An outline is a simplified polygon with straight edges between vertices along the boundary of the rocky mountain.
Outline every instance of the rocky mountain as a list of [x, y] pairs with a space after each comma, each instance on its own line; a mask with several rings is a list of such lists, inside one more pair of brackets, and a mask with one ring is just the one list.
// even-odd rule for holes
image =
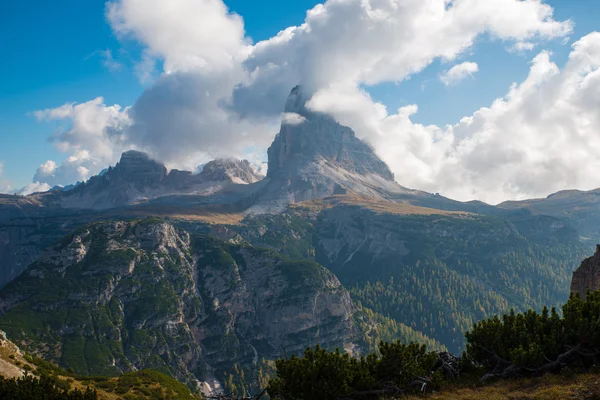
[[571, 287], [571, 293], [579, 293], [582, 298], [585, 298], [588, 290], [592, 292], [595, 291], [600, 290], [600, 245], [597, 245], [594, 255], [583, 260], [579, 268], [573, 272]]
[[306, 106], [308, 98], [301, 87], [297, 86], [291, 92], [286, 102], [284, 116], [281, 127], [268, 151], [268, 164], [267, 183], [252, 211], [254, 213], [282, 211], [288, 204], [326, 197], [336, 194], [354, 193], [376, 199], [390, 199], [397, 193], [416, 193], [400, 186], [394, 181], [394, 177], [388, 166], [378, 157], [370, 146], [356, 137], [353, 130], [336, 122], [331, 116], [309, 110]]
[[337, 197], [300, 204], [279, 215], [250, 216], [240, 225], [231, 228], [252, 245], [269, 247], [292, 257], [314, 260], [331, 270], [362, 305], [405, 324], [429, 337], [439, 340], [451, 351], [460, 352], [464, 345], [463, 332], [469, 329], [473, 322], [514, 309], [522, 310], [560, 304], [568, 298], [570, 277], [574, 268], [589, 250], [579, 239], [578, 233], [567, 224], [553, 217], [528, 215], [515, 216], [511, 219], [463, 212], [454, 212], [387, 202], [379, 202], [336, 196]]
[[203, 171], [196, 175], [189, 171], [173, 170], [167, 173], [167, 168], [162, 164], [151, 159], [147, 154], [137, 151], [124, 152], [117, 166], [108, 169], [104, 174], [92, 177], [89, 181], [70, 190], [58, 192], [59, 202], [63, 208], [86, 209], [106, 209], [126, 206], [166, 196], [185, 195], [193, 195], [208, 196], [232, 186], [239, 185], [245, 185], [257, 182], [262, 178], [253, 168], [247, 160], [214, 160], [205, 165]]
[[510, 201], [499, 204], [499, 208], [510, 210], [525, 209], [535, 214], [542, 215], [548, 215], [563, 219], [569, 223], [579, 231], [583, 239], [593, 244], [600, 240], [600, 189], [590, 190], [591, 191], [569, 190], [561, 191], [550, 195], [546, 198], [525, 200], [521, 201]]
[[[305, 95], [298, 86], [289, 95], [281, 128], [268, 152], [269, 170], [264, 180], [244, 161], [222, 159], [207, 163], [199, 174], [168, 169], [141, 152], [125, 152], [117, 165], [75, 188], [25, 196], [0, 196], [0, 286], [9, 283], [0, 292], [0, 325], [12, 338], [63, 365], [85, 373], [117, 373], [137, 368], [158, 368], [187, 381], [221, 381], [238, 365], [248, 376], [261, 369], [260, 358], [268, 359], [315, 343], [356, 349], [386, 330], [388, 339], [418, 340], [459, 352], [464, 346], [463, 332], [475, 321], [510, 310], [561, 304], [566, 300], [571, 272], [589, 250], [580, 237], [594, 238], [594, 217], [599, 216], [592, 193], [565, 193], [529, 203], [504, 203], [498, 207], [479, 202], [462, 202], [400, 186], [384, 162], [349, 129], [328, 116], [307, 109]], [[149, 215], [160, 219], [139, 221]]]
[[255, 183], [263, 179], [264, 177], [255, 171], [251, 164], [247, 160], [225, 159], [217, 159], [206, 164], [203, 168], [200, 175], [204, 181], [212, 181], [216, 182], [223, 181], [229, 181], [240, 184], [248, 184]]
[[305, 346], [320, 343], [328, 347], [340, 347], [357, 350], [362, 336], [355, 320], [356, 310], [348, 293], [332, 273], [312, 261], [290, 261], [269, 250], [260, 250], [248, 245], [234, 245], [208, 237], [190, 235], [160, 220], [145, 220], [138, 222], [111, 221], [86, 226], [67, 236], [0, 292], [0, 326], [17, 343], [81, 374], [116, 374], [126, 371], [148, 368], [163, 370], [189, 383], [197, 381], [213, 382], [236, 365], [255, 365], [261, 360], [301, 351]]

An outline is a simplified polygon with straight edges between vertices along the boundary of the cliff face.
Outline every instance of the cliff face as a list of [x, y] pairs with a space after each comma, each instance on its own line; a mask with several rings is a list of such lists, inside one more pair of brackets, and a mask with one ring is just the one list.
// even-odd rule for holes
[[583, 260], [579, 268], [573, 272], [573, 276], [571, 286], [571, 293], [579, 293], [582, 298], [585, 298], [587, 291], [595, 291], [600, 290], [600, 245], [597, 245], [595, 254], [587, 259]]
[[148, 368], [164, 370], [188, 382], [213, 382], [236, 365], [253, 366], [262, 358], [268, 359], [301, 351], [308, 345], [322, 344], [328, 347], [352, 347], [360, 333], [354, 322], [354, 308], [349, 295], [334, 275], [318, 264], [309, 261], [291, 262], [271, 251], [223, 242], [209, 237], [193, 236], [162, 221], [146, 220], [139, 222], [106, 222], [86, 226], [67, 236], [0, 292], [0, 326], [16, 342], [82, 374], [117, 374], [121, 372]]

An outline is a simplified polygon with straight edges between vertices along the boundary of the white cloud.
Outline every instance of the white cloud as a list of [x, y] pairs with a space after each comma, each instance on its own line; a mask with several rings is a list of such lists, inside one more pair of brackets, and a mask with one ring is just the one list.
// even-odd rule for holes
[[105, 167], [109, 161], [93, 157], [87, 150], [79, 150], [69, 157], [59, 165], [53, 160], [48, 160], [37, 169], [33, 178], [33, 182], [43, 183], [47, 184], [51, 187], [58, 186], [65, 186], [72, 183], [85, 181], [93, 174], [97, 173]]
[[120, 36], [133, 38], [147, 46], [147, 56], [153, 56], [164, 60], [164, 69], [168, 72], [193, 70], [199, 68], [205, 71], [218, 71], [224, 68], [230, 68], [245, 57], [246, 49], [243, 21], [241, 17], [228, 11], [227, 6], [220, 0], [112, 0], [107, 3], [107, 17], [114, 31]]
[[[33, 178], [34, 182], [47, 183], [50, 187], [58, 185], [63, 186], [84, 180], [97, 173], [109, 164], [114, 164], [119, 158], [121, 152], [137, 146], [129, 142], [127, 135], [127, 127], [131, 125], [128, 108], [122, 109], [119, 105], [105, 106], [102, 96], [82, 104], [68, 103], [56, 108], [36, 111], [32, 114], [40, 121], [49, 120], [59, 120], [65, 123], [63, 129], [55, 133], [51, 138], [55, 145], [60, 151], [70, 154], [64, 162], [59, 165], [53, 160], [49, 160], [38, 168]], [[86, 173], [82, 173], [81, 167], [85, 168]]]
[[[525, 189], [522, 183], [512, 183], [513, 175], [507, 173], [499, 187], [490, 188], [486, 169], [471, 168], [476, 151], [489, 151], [483, 146], [493, 137], [502, 137], [499, 120], [489, 121], [485, 118], [515, 111], [514, 93], [452, 127], [423, 126], [412, 123], [409, 117], [417, 111], [417, 106], [404, 107], [390, 116], [384, 106], [373, 101], [360, 87], [387, 81], [400, 81], [420, 71], [437, 59], [452, 61], [470, 49], [479, 36], [487, 34], [508, 43], [533, 43], [568, 35], [573, 27], [571, 21], [554, 21], [551, 7], [538, 0], [330, 0], [309, 10], [303, 25], [288, 28], [271, 39], [253, 45], [244, 35], [243, 19], [229, 12], [222, 0], [111, 0], [107, 6], [107, 20], [120, 38], [137, 40], [143, 46], [143, 57], [137, 68], [140, 79], [154, 82], [130, 108], [106, 105], [101, 97], [86, 103], [65, 105], [35, 113], [39, 119], [62, 119], [68, 126], [53, 137], [58, 148], [77, 160], [63, 162], [41, 182], [71, 183], [62, 180], [95, 173], [104, 165], [115, 162], [121, 151], [131, 148], [143, 150], [171, 166], [191, 168], [215, 156], [243, 156], [249, 148], [265, 150], [278, 128], [285, 100], [291, 88], [299, 83], [316, 95], [310, 105], [317, 110], [330, 112], [375, 146], [378, 152], [391, 166], [402, 184], [459, 196], [495, 199], [502, 195], [521, 195]], [[555, 73], [551, 66], [536, 61], [534, 74], [544, 77]], [[537, 88], [534, 77], [517, 87], [523, 93]], [[522, 124], [536, 120], [533, 115], [521, 118]], [[496, 156], [510, 160], [511, 151]], [[89, 159], [81, 159], [80, 152], [87, 152]], [[510, 134], [522, 130], [516, 124]]]
[[291, 112], [287, 112], [282, 114], [282, 124], [291, 125], [297, 125], [301, 124], [306, 121], [306, 118], [299, 114]]
[[530, 42], [518, 42], [514, 44], [514, 45], [507, 48], [508, 51], [514, 53], [522, 53], [524, 52], [533, 50], [535, 48], [535, 44]]
[[551, 61], [549, 52], [543, 51], [533, 59], [528, 77], [519, 84], [513, 84], [506, 96], [481, 109], [452, 126], [425, 126], [413, 123], [410, 118], [417, 110], [416, 105], [399, 109], [396, 114], [388, 114], [384, 106], [373, 102], [367, 93], [350, 86], [320, 91], [309, 103], [310, 107], [329, 111], [342, 123], [354, 127], [358, 135], [371, 143], [379, 154], [391, 167], [398, 181], [406, 186], [444, 194], [462, 200], [479, 199], [493, 203], [508, 199], [538, 197], [567, 188], [591, 189], [600, 186], [597, 172], [600, 168], [600, 160], [596, 155], [600, 142], [600, 33], [592, 33], [582, 38], [574, 44], [568, 62], [562, 71]]
[[479, 67], [477, 63], [473, 62], [463, 62], [463, 63], [455, 65], [453, 67], [441, 74], [440, 79], [444, 85], [448, 86], [456, 84], [466, 78], [474, 74], [479, 71]]
[[128, 115], [128, 108], [122, 109], [119, 105], [105, 106], [103, 97], [99, 97], [93, 100], [80, 104], [68, 103], [56, 108], [35, 111], [34, 116], [39, 120], [65, 120], [69, 123], [66, 130], [55, 133], [51, 140], [56, 142], [58, 148], [66, 152], [75, 152], [81, 150], [93, 151], [97, 156], [107, 159], [113, 159], [117, 150], [118, 152], [127, 138], [123, 135], [124, 130], [131, 122]]
[[51, 189], [51, 186], [46, 183], [34, 182], [33, 182], [18, 190], [16, 193], [20, 195], [27, 195], [35, 193], [44, 192], [45, 192]]
[[311, 92], [327, 87], [351, 84], [357, 87], [361, 84], [371, 85], [383, 82], [398, 82], [423, 69], [437, 59], [452, 60], [470, 48], [478, 36], [486, 33], [505, 41], [535, 41], [567, 35], [573, 29], [570, 21], [560, 22], [552, 19], [552, 8], [538, 0], [456, 0], [452, 2], [445, 0], [330, 0], [308, 11], [304, 24], [286, 29], [273, 38], [256, 44], [244, 66], [251, 72], [246, 82], [234, 92], [234, 108], [242, 114], [280, 114], [281, 105], [290, 89], [298, 83], [303, 84], [306, 91]]

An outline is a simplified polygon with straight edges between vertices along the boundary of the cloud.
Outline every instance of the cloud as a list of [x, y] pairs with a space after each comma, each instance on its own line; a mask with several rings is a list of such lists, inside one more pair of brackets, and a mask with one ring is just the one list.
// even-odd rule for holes
[[297, 125], [301, 124], [306, 121], [306, 118], [299, 114], [291, 112], [287, 112], [282, 114], [282, 124], [291, 125]]
[[162, 76], [152, 87], [145, 91], [130, 110], [130, 116], [133, 122], [128, 131], [129, 142], [149, 152], [156, 158], [176, 166], [189, 168], [216, 157], [243, 157], [246, 148], [253, 147], [267, 148], [279, 127], [277, 123], [256, 123], [233, 116], [221, 104], [229, 97], [235, 83], [235, 71], [225, 70], [220, 73], [203, 74], [178, 72]]
[[95, 158], [86, 150], [79, 150], [74, 155], [70, 156], [63, 162], [59, 166], [54, 160], [48, 160], [37, 169], [32, 182], [44, 183], [49, 185], [49, 187], [60, 186], [65, 186], [72, 183], [85, 181], [93, 174], [97, 173], [106, 166], [106, 160]]
[[494, 204], [507, 199], [539, 197], [567, 188], [593, 189], [600, 185], [597, 172], [600, 168], [600, 161], [596, 155], [600, 142], [600, 33], [594, 32], [574, 43], [567, 63], [562, 70], [551, 60], [551, 54], [546, 51], [540, 52], [532, 61], [528, 77], [522, 82], [513, 84], [506, 95], [450, 127], [426, 126], [412, 122], [411, 118], [419, 109], [415, 106], [402, 107], [394, 114], [389, 114], [384, 106], [373, 101], [366, 92], [357, 89], [351, 85], [318, 92], [308, 106], [330, 112], [342, 123], [354, 127], [358, 135], [373, 145], [378, 153], [391, 167], [398, 181], [406, 186], [444, 194], [461, 200], [480, 199]]
[[[478, 172], [458, 158], [474, 156], [466, 150], [482, 145], [489, 137], [465, 126], [467, 122], [487, 113], [484, 109], [453, 127], [422, 126], [412, 123], [410, 118], [419, 109], [415, 106], [405, 107], [390, 115], [383, 105], [376, 103], [360, 88], [383, 82], [399, 82], [422, 70], [435, 60], [452, 61], [472, 47], [478, 37], [488, 35], [508, 43], [539, 43], [545, 40], [564, 37], [572, 31], [572, 22], [553, 20], [551, 7], [537, 0], [330, 0], [309, 10], [302, 25], [287, 28], [271, 39], [254, 44], [245, 35], [242, 17], [230, 12], [221, 0], [112, 0], [107, 3], [107, 19], [116, 35], [123, 40], [136, 40], [142, 47], [142, 58], [135, 69], [141, 80], [152, 83], [130, 108], [104, 104], [102, 97], [80, 104], [71, 103], [34, 113], [40, 119], [62, 120], [66, 126], [51, 137], [57, 148], [67, 154], [66, 162], [56, 163], [53, 173], [45, 175], [43, 167], [35, 175], [44, 184], [67, 184], [83, 176], [96, 173], [106, 164], [115, 162], [122, 151], [131, 148], [142, 150], [173, 167], [191, 168], [216, 156], [245, 156], [252, 153], [259, 160], [278, 129], [279, 122], [296, 123], [300, 120], [281, 115], [289, 90], [298, 83], [315, 95], [310, 104], [315, 110], [329, 112], [356, 130], [390, 164], [402, 184], [469, 197], [496, 198], [485, 191], [487, 182], [479, 183]], [[456, 171], [468, 183], [443, 183], [445, 168]], [[517, 191], [502, 190], [502, 194], [523, 192], [522, 184]]]
[[536, 0], [456, 0], [452, 2], [444, 0], [342, 0], [334, 1], [330, 0], [309, 10], [302, 25], [286, 29], [273, 38], [256, 44], [244, 64], [249, 73], [245, 82], [236, 89], [233, 100], [234, 108], [241, 115], [278, 115], [289, 89], [299, 82], [310, 93], [329, 86], [372, 85], [384, 82], [399, 82], [420, 71], [436, 59], [453, 60], [473, 46], [476, 38], [486, 33], [496, 38], [507, 41], [536, 41], [565, 36], [572, 31], [571, 21], [558, 22], [552, 18], [553, 8]]
[[128, 108], [122, 109], [119, 105], [105, 106], [103, 97], [98, 97], [90, 101], [81, 104], [73, 103], [68, 103], [56, 108], [35, 111], [33, 115], [39, 120], [61, 120], [69, 122], [66, 130], [57, 132], [51, 138], [56, 144], [59, 149], [65, 152], [74, 152], [93, 149], [94, 154], [105, 159], [114, 159], [126, 141], [124, 134], [127, 126], [131, 124], [128, 114]]
[[51, 189], [51, 186], [46, 183], [34, 182], [32, 182], [24, 187], [17, 191], [16, 194], [22, 195], [24, 196], [29, 195], [34, 193], [45, 192]]
[[102, 65], [110, 71], [115, 72], [120, 70], [124, 67], [121, 63], [114, 59], [112, 52], [109, 48], [104, 50], [98, 50], [94, 52], [84, 59], [88, 60], [90, 58], [96, 56], [100, 56], [102, 59]]
[[463, 63], [455, 65], [451, 68], [440, 75], [440, 79], [444, 85], [448, 86], [456, 84], [466, 78], [474, 74], [479, 71], [479, 67], [477, 63], [473, 62], [463, 62]]
[[107, 166], [117, 162], [122, 151], [138, 147], [128, 139], [127, 128], [132, 124], [129, 114], [129, 108], [122, 108], [118, 105], [106, 106], [101, 96], [93, 100], [83, 103], [67, 103], [56, 108], [35, 111], [33, 114], [39, 121], [56, 120], [64, 122], [62, 129], [54, 133], [50, 139], [59, 150], [70, 155], [59, 165], [54, 161], [50, 160], [40, 166], [33, 177], [34, 182], [45, 183], [52, 187], [58, 185], [63, 186], [84, 180], [97, 173]]
[[513, 45], [507, 48], [508, 51], [514, 53], [522, 53], [524, 52], [533, 50], [535, 48], [535, 44], [530, 42], [518, 42]]
[[247, 44], [244, 34], [244, 25], [241, 16], [229, 12], [226, 5], [220, 0], [114, 0], [107, 3], [107, 18], [114, 32], [119, 36], [125, 38], [133, 38], [147, 47], [146, 57], [153, 57], [163, 60], [165, 72], [199, 70], [206, 71], [218, 71], [224, 68], [230, 68], [245, 57]]

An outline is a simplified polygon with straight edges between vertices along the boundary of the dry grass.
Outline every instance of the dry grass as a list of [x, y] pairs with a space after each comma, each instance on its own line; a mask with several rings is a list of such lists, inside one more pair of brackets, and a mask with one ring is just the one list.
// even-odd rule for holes
[[137, 217], [143, 218], [150, 215], [162, 218], [169, 218], [181, 220], [214, 224], [239, 225], [244, 218], [243, 211], [237, 207], [229, 205], [184, 206], [148, 205], [138, 205], [125, 210], [113, 211], [109, 211], [104, 214], [107, 218], [120, 216]]
[[296, 208], [303, 208], [312, 211], [319, 211], [341, 205], [347, 205], [367, 208], [377, 213], [385, 214], [406, 215], [469, 215], [470, 213], [463, 212], [449, 211], [435, 209], [388, 201], [369, 199], [352, 194], [336, 195], [321, 199], [313, 200], [296, 204], [291, 207]]
[[[484, 387], [447, 389], [429, 396], [424, 397], [430, 400], [527, 400], [566, 400], [571, 399], [600, 400], [600, 373], [589, 373], [568, 377], [557, 375], [549, 375], [544, 377], [504, 381], [500, 381]], [[404, 399], [423, 399], [423, 396], [411, 396]]]

